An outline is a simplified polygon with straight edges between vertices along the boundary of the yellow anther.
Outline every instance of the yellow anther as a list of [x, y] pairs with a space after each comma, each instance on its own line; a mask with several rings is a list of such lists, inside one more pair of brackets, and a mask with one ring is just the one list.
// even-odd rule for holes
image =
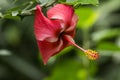
[[89, 49], [85, 51], [86, 56], [90, 59], [93, 60], [94, 60], [98, 59], [99, 55], [98, 56], [98, 52], [97, 52]]

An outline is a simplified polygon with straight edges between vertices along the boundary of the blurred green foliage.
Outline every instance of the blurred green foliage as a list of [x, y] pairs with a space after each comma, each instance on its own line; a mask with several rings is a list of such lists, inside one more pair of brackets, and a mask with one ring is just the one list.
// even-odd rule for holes
[[[120, 14], [120, 0], [66, 0], [0, 0], [0, 80], [120, 80], [120, 25], [120, 20], [119, 22]], [[72, 5], [75, 9], [75, 13], [79, 16], [79, 20], [77, 26], [75, 40], [78, 45], [82, 46], [86, 49], [90, 48], [98, 51], [100, 56], [98, 60], [94, 61], [88, 60], [87, 58], [80, 50], [73, 47], [72, 46], [67, 48], [62, 51], [57, 55], [51, 58], [46, 66], [44, 66], [42, 62], [41, 57], [38, 50], [37, 45], [35, 38], [33, 29], [34, 19], [34, 12], [36, 4], [41, 4], [39, 5], [43, 6], [43, 11], [45, 11], [56, 3], [60, 3]]]

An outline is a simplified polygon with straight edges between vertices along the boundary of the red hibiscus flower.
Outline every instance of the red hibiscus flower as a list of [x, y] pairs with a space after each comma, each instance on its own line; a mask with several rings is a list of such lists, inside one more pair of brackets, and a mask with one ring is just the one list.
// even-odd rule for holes
[[61, 51], [62, 50], [66, 47], [72, 45], [73, 45], [85, 52], [88, 55], [90, 55], [90, 58], [95, 59], [97, 57], [96, 52], [89, 50], [85, 50], [77, 45], [75, 43], [73, 39], [75, 34], [75, 27], [77, 23], [78, 18], [76, 14], [75, 15], [74, 10], [71, 6], [63, 4], [58, 4], [56, 5], [52, 8], [47, 11], [47, 17], [43, 14], [40, 6], [38, 5], [36, 6], [35, 15], [34, 30], [38, 45], [39, 49], [41, 53], [44, 64], [46, 64], [49, 58], [54, 55]]

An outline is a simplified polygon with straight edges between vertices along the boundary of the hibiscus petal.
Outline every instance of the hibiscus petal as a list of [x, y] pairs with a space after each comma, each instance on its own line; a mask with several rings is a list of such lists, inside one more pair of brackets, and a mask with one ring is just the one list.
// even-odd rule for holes
[[42, 57], [42, 61], [43, 59], [44, 64], [46, 64], [49, 58], [60, 51], [63, 47], [63, 42], [64, 41], [60, 40], [56, 42], [54, 42], [50, 43], [52, 42], [42, 41], [38, 41], [39, 50], [40, 50]]
[[38, 5], [37, 4], [35, 14], [35, 18], [34, 27], [35, 35], [37, 39], [38, 40], [42, 41], [46, 39], [47, 40], [51, 42], [53, 42], [57, 41], [58, 37], [58, 35], [60, 32], [62, 28], [61, 27], [58, 20], [51, 20], [45, 17], [42, 12], [41, 9], [42, 8]]
[[67, 27], [66, 31], [69, 31], [67, 32], [75, 30], [78, 19], [78, 16], [75, 14], [74, 14], [71, 21], [70, 27]]
[[75, 13], [72, 18], [70, 26], [66, 28], [68, 29], [65, 30], [66, 33], [72, 37], [74, 37], [75, 33], [76, 28], [75, 30], [78, 19], [78, 17]]
[[68, 5], [62, 4], [58, 4], [56, 5], [52, 8], [48, 10], [47, 14], [48, 18], [53, 19], [59, 19], [63, 21], [62, 24], [63, 25], [64, 23], [64, 27], [67, 25], [69, 25], [71, 21], [74, 11], [72, 7]]

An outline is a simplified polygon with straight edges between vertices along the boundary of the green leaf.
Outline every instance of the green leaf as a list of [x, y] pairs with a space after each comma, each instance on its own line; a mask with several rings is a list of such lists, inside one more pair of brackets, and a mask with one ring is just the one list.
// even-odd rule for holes
[[99, 4], [99, 0], [78, 0], [78, 2], [80, 2], [82, 4], [89, 4], [98, 5]]
[[83, 4], [82, 5], [90, 4], [94, 5], [98, 5], [99, 3], [99, 1], [97, 0], [60, 0], [60, 2], [71, 5], [75, 5], [74, 6], [79, 4], [79, 5]]
[[116, 51], [120, 51], [120, 47], [115, 44], [111, 42], [100, 42], [102, 43], [98, 44], [97, 49], [99, 50], [103, 50]]
[[48, 6], [52, 4], [52, 3], [56, 1], [54, 0], [40, 0], [41, 4], [41, 7], [43, 5]]
[[66, 3], [73, 3], [78, 2], [78, 0], [66, 0]]
[[20, 13], [18, 11], [12, 11], [12, 16], [16, 16]]
[[[21, 19], [20, 15], [23, 15], [21, 16], [28, 14], [26, 15], [30, 15], [32, 12], [33, 7], [32, 9], [31, 7], [33, 4], [33, 2], [31, 1], [27, 2], [26, 2], [20, 5], [14, 7], [6, 11], [3, 18], [12, 19], [19, 19], [20, 20]], [[29, 11], [30, 9], [31, 11], [31, 12]], [[19, 15], [19, 16], [18, 17], [18, 15]]]
[[7, 50], [0, 50], [0, 56], [7, 56], [11, 55], [11, 52]]
[[0, 11], [0, 18], [3, 18], [3, 15]]
[[29, 5], [30, 5], [31, 2], [26, 2], [20, 5], [18, 5], [12, 8], [7, 11], [6, 12], [7, 15], [9, 13], [10, 14], [14, 11], [21, 11]]
[[[7, 14], [3, 16], [3, 18], [8, 19], [10, 19], [21, 20], [21, 17], [19, 16], [12, 16], [11, 14]], [[15, 14], [14, 13], [14, 15], [15, 15]]]
[[96, 41], [100, 41], [106, 39], [112, 38], [116, 36], [119, 36], [120, 34], [120, 28], [116, 28], [118, 29], [107, 29], [95, 32], [92, 34], [92, 40]]
[[102, 56], [112, 56], [114, 54], [120, 53], [120, 47], [118, 46], [117, 45], [117, 44], [110, 42], [102, 42], [98, 44], [96, 50], [97, 48], [97, 50], [100, 54]]
[[97, 20], [99, 16], [98, 12], [90, 8], [85, 7], [83, 8], [75, 9], [75, 13], [79, 16], [79, 20], [77, 26], [79, 27], [77, 28], [87, 29], [91, 27], [92, 27], [92, 26]]

